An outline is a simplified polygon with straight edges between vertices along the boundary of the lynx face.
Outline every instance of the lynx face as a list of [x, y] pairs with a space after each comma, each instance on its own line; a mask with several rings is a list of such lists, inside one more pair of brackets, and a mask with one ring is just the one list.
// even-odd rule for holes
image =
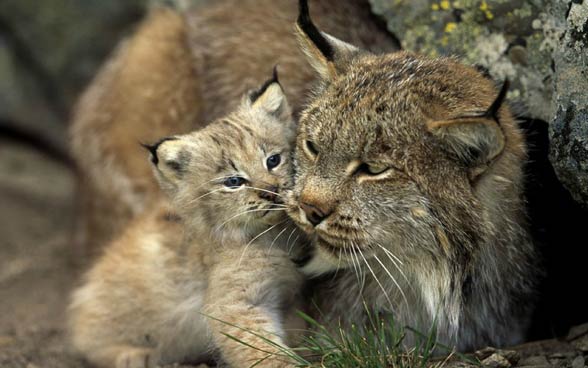
[[185, 221], [192, 221], [209, 226], [220, 233], [247, 237], [285, 219], [280, 191], [289, 185], [291, 175], [290, 166], [290, 150], [294, 137], [294, 125], [288, 105], [280, 85], [275, 78], [266, 83], [261, 89], [245, 96], [239, 110], [226, 117], [212, 123], [202, 130], [184, 135], [166, 138], [150, 148], [154, 170], [162, 188], [169, 196]]
[[[379, 56], [369, 54], [317, 30], [302, 14], [298, 24], [298, 36], [311, 63], [321, 76], [322, 84], [316, 92], [312, 102], [302, 114], [295, 149], [296, 172], [294, 188], [289, 197], [290, 215], [300, 227], [314, 236], [324, 270], [365, 261], [373, 257], [389, 259], [396, 265], [400, 260], [427, 254], [461, 262], [467, 258], [477, 240], [494, 229], [485, 227], [477, 189], [488, 178], [487, 174], [501, 156], [504, 161], [524, 158], [524, 149], [510, 115], [506, 109], [500, 109], [506, 88], [499, 93], [491, 82], [474, 69], [450, 59], [431, 59], [404, 52]], [[506, 135], [514, 136], [508, 152], [504, 152]], [[490, 195], [503, 189], [500, 183], [484, 195]], [[512, 175], [519, 175], [515, 166]]]

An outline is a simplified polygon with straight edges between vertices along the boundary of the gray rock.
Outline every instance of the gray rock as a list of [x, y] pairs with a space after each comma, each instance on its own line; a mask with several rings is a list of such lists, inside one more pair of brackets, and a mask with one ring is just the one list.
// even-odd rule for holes
[[484, 367], [501, 368], [510, 368], [512, 365], [505, 357], [497, 353], [494, 353], [485, 359], [481, 361], [481, 362]]
[[533, 356], [523, 359], [519, 362], [518, 366], [522, 367], [535, 366], [550, 366], [550, 364], [547, 358], [546, 357], [541, 355], [542, 356]]
[[572, 327], [569, 332], [566, 338], [567, 341], [572, 341], [581, 337], [585, 335], [588, 335], [588, 323], [586, 323], [581, 325]]
[[585, 358], [582, 356], [578, 356], [572, 361], [571, 366], [573, 368], [584, 368], [585, 366]]
[[556, 111], [550, 127], [550, 134], [551, 148], [550, 157], [559, 178], [577, 201], [588, 205], [588, 69], [588, 54], [586, 50], [588, 46], [588, 1], [581, 4], [571, 4], [567, 18], [567, 27], [562, 40], [554, 52], [555, 80], [555, 91], [553, 103]]

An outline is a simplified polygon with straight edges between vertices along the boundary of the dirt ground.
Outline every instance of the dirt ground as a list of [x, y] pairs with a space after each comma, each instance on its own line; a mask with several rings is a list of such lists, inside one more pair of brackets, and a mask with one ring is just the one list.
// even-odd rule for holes
[[68, 237], [74, 218], [74, 177], [70, 169], [52, 161], [36, 151], [4, 141], [0, 141], [0, 367], [84, 367], [81, 362], [67, 354], [63, 336], [64, 307], [67, 302], [69, 291], [76, 279], [69, 255], [71, 251]]
[[[75, 182], [72, 170], [44, 156], [35, 150], [0, 140], [0, 368], [65, 368], [88, 367], [68, 351], [63, 327], [65, 310], [71, 288], [75, 285], [78, 275], [71, 255], [75, 253], [70, 244], [69, 234], [75, 220]], [[507, 368], [511, 366], [540, 367], [564, 367], [585, 368], [588, 351], [588, 324], [572, 330], [567, 340], [549, 340], [526, 344], [516, 348], [516, 352], [488, 351], [479, 353], [479, 358], [490, 366]]]

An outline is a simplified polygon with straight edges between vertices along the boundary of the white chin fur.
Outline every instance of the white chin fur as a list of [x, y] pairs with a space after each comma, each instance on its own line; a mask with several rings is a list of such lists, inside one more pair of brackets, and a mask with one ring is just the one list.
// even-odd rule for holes
[[331, 257], [325, 257], [324, 251], [318, 248], [313, 256], [309, 262], [300, 269], [303, 274], [310, 277], [314, 277], [318, 276], [335, 271], [337, 268], [337, 262]]

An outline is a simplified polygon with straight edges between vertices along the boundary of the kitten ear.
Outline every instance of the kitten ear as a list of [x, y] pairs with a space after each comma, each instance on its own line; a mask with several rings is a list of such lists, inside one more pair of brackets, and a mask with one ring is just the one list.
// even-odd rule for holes
[[160, 185], [163, 191], [170, 195], [176, 192], [179, 184], [187, 170], [191, 160], [191, 156], [189, 152], [186, 148], [186, 143], [179, 137], [168, 137], [162, 139], [154, 144], [150, 145], [146, 144], [142, 144], [150, 153], [152, 166], [154, 174]]
[[479, 115], [460, 117], [447, 120], [433, 121], [426, 124], [429, 131], [447, 143], [452, 152], [466, 165], [470, 168], [470, 178], [474, 179], [483, 173], [502, 152], [505, 146], [505, 136], [498, 119], [498, 112], [504, 101], [509, 84], [506, 80], [495, 100], [487, 111]]
[[328, 80], [332, 79], [344, 71], [354, 56], [358, 55], [362, 52], [356, 47], [318, 30], [310, 18], [308, 4], [308, 0], [299, 0], [299, 13], [295, 28], [298, 41], [310, 64], [319, 74], [323, 79]]
[[279, 119], [290, 119], [292, 113], [286, 97], [278, 79], [277, 66], [274, 66], [272, 78], [266, 81], [258, 90], [251, 92], [248, 96], [251, 107], [255, 109], [261, 109], [262, 111]]

